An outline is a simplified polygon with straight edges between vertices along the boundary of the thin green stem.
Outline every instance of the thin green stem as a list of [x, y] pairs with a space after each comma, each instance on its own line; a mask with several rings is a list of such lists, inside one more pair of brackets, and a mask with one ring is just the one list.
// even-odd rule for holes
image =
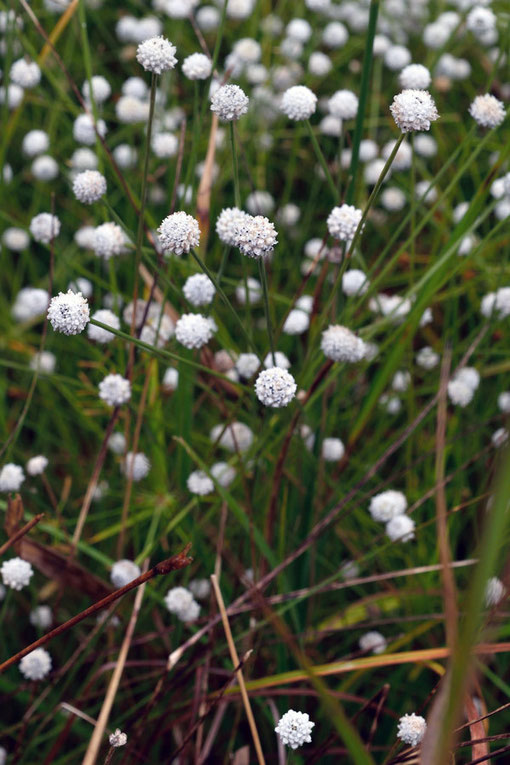
[[304, 120], [307, 127], [315, 153], [325, 175], [328, 184], [333, 196], [335, 203], [338, 203], [340, 199], [338, 190], [335, 184], [330, 171], [328, 167], [324, 156], [309, 120]]
[[410, 224], [411, 246], [410, 261], [410, 276], [411, 286], [414, 282], [415, 270], [416, 242], [415, 228], [416, 222], [416, 158], [414, 144], [414, 134], [411, 134], [411, 149], [412, 153], [410, 183], [410, 213], [411, 217]]
[[232, 120], [229, 124], [230, 139], [232, 156], [233, 172], [234, 194], [235, 204], [237, 208], [241, 209], [241, 201], [239, 179], [239, 172], [237, 154], [235, 140], [234, 122]]
[[264, 308], [269, 342], [273, 365], [276, 367], [276, 359], [270, 312], [269, 303], [269, 295], [266, 270], [262, 258], [258, 258], [259, 273], [263, 291]]

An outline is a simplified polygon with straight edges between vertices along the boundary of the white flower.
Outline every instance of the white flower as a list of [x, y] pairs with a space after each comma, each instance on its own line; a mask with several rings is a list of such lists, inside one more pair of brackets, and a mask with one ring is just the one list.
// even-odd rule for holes
[[98, 163], [98, 159], [95, 153], [90, 149], [82, 147], [75, 150], [72, 155], [70, 161], [72, 169], [77, 172], [87, 170], [97, 169]]
[[434, 101], [428, 91], [424, 90], [410, 89], [406, 89], [394, 97], [390, 110], [396, 124], [400, 129], [404, 133], [416, 131], [428, 131], [432, 122], [438, 119], [439, 117]]
[[239, 224], [249, 217], [247, 213], [235, 207], [233, 208], [226, 208], [222, 210], [216, 221], [216, 231], [221, 241], [225, 244], [233, 246], [235, 245], [236, 232]]
[[177, 369], [170, 367], [166, 369], [163, 377], [162, 384], [163, 388], [167, 391], [173, 391], [177, 389], [179, 377], [179, 374]]
[[183, 288], [183, 293], [187, 300], [194, 306], [209, 305], [212, 301], [216, 291], [214, 285], [207, 275], [203, 274], [195, 274], [195, 275], [188, 277]]
[[211, 474], [218, 484], [223, 487], [227, 487], [234, 481], [236, 474], [236, 470], [226, 462], [216, 462], [210, 469]]
[[289, 369], [291, 365], [289, 360], [286, 355], [282, 352], [276, 351], [274, 355], [274, 360], [272, 352], [268, 353], [263, 360], [264, 366], [267, 369], [274, 367], [275, 366], [287, 370]]
[[345, 120], [353, 119], [356, 115], [358, 110], [358, 98], [352, 91], [343, 89], [335, 92], [328, 102], [328, 107], [330, 114], [340, 119]]
[[369, 508], [369, 512], [374, 520], [380, 522], [386, 522], [398, 515], [405, 513], [407, 506], [407, 500], [405, 496], [402, 492], [393, 490], [387, 490], [372, 497]]
[[358, 269], [350, 269], [343, 274], [342, 281], [342, 290], [347, 296], [362, 295], [368, 290], [369, 282], [364, 272]]
[[369, 631], [359, 638], [359, 647], [364, 652], [368, 652], [370, 651], [375, 654], [381, 654], [386, 650], [387, 642], [383, 635], [376, 631]]
[[200, 496], [204, 496], [214, 491], [214, 484], [211, 478], [202, 470], [195, 470], [187, 477], [187, 484], [188, 490], [192, 493]]
[[245, 284], [244, 280], [236, 287], [235, 292], [236, 298], [239, 303], [243, 305], [247, 303], [251, 305], [260, 301], [262, 294], [262, 289], [259, 281], [249, 276]]
[[429, 86], [431, 82], [431, 75], [429, 70], [424, 66], [420, 64], [411, 64], [403, 68], [399, 75], [399, 80], [400, 84], [403, 89], [426, 90]]
[[409, 516], [402, 514], [393, 517], [386, 525], [386, 533], [390, 540], [393, 541], [407, 542], [413, 539], [414, 537], [415, 522]]
[[66, 293], [59, 292], [59, 294], [51, 299], [47, 314], [49, 320], [54, 330], [62, 333], [66, 335], [75, 335], [81, 333], [88, 324], [90, 315], [88, 302], [83, 296], [81, 292], [74, 293], [71, 289]]
[[112, 152], [115, 161], [120, 168], [125, 169], [130, 169], [136, 164], [137, 158], [137, 153], [136, 148], [128, 144], [124, 143], [115, 147]]
[[182, 70], [184, 75], [191, 80], [201, 80], [206, 79], [211, 75], [212, 69], [212, 62], [207, 55], [200, 53], [194, 53], [185, 58], [182, 64]]
[[392, 45], [384, 52], [384, 62], [387, 67], [393, 71], [400, 71], [411, 62], [411, 55], [408, 49], [401, 45]]
[[473, 389], [461, 380], [450, 380], [447, 387], [448, 396], [453, 404], [463, 407], [467, 406], [471, 401], [474, 395]]
[[234, 244], [240, 249], [242, 253], [248, 257], [256, 258], [267, 257], [272, 253], [277, 243], [277, 233], [275, 229], [274, 224], [265, 217], [261, 215], [253, 216], [248, 215], [238, 223], [234, 236]]
[[109, 736], [109, 743], [111, 747], [117, 748], [126, 745], [127, 741], [127, 735], [118, 728]]
[[134, 453], [130, 451], [127, 453], [124, 461], [122, 467], [124, 474], [127, 478], [131, 473], [133, 481], [138, 482], [147, 476], [151, 467], [150, 462], [144, 453]]
[[20, 290], [15, 299], [12, 309], [13, 318], [17, 321], [22, 322], [35, 318], [43, 314], [47, 310], [48, 304], [48, 294], [45, 290], [29, 287], [27, 287]]
[[158, 158], [169, 158], [175, 156], [178, 150], [179, 142], [177, 138], [173, 133], [167, 132], [160, 132], [154, 134], [151, 140], [151, 149]]
[[22, 151], [25, 156], [32, 157], [47, 152], [50, 145], [49, 136], [44, 130], [34, 129], [25, 134], [22, 143]]
[[257, 397], [262, 404], [275, 408], [280, 408], [286, 406], [291, 402], [295, 395], [297, 387], [293, 376], [287, 371], [278, 367], [274, 367], [261, 371], [258, 376], [255, 385], [255, 390]]
[[258, 357], [253, 353], [241, 353], [237, 359], [235, 365], [237, 371], [241, 378], [249, 379], [256, 373], [259, 368], [260, 364]]
[[253, 443], [254, 435], [251, 429], [246, 424], [239, 422], [233, 422], [229, 425], [219, 424], [212, 428], [210, 435], [211, 442], [217, 442], [222, 447], [232, 452], [243, 452], [248, 451]]
[[182, 211], [179, 211], [168, 216], [162, 221], [158, 229], [159, 241], [164, 252], [167, 253], [172, 253], [179, 256], [185, 253], [189, 253], [190, 249], [198, 246], [200, 239], [200, 231], [198, 223], [195, 218]]
[[30, 368], [47, 374], [51, 374], [54, 372], [56, 364], [56, 358], [54, 354], [48, 351], [36, 352], [30, 361]]
[[316, 723], [310, 721], [308, 713], [297, 712], [291, 709], [281, 717], [275, 730], [279, 736], [282, 743], [289, 746], [294, 750], [306, 743], [311, 743], [311, 732]]
[[236, 85], [223, 85], [216, 90], [211, 99], [211, 111], [217, 114], [220, 119], [224, 121], [233, 121], [237, 120], [248, 111], [249, 99], [241, 88]]
[[159, 75], [175, 67], [177, 60], [175, 56], [176, 51], [176, 47], [168, 40], [162, 36], [156, 36], [145, 40], [138, 45], [136, 57], [138, 61], [146, 71], [149, 71]]
[[105, 121], [100, 118], [95, 124], [92, 115], [86, 113], [78, 116], [73, 125], [73, 136], [76, 141], [88, 145], [94, 145], [96, 140], [96, 130], [100, 137], [104, 137], [107, 131]]
[[308, 87], [295, 85], [286, 90], [283, 95], [280, 107], [281, 111], [290, 119], [297, 121], [309, 119], [316, 109], [317, 97]]
[[7, 463], [0, 469], [0, 492], [7, 492], [18, 491], [25, 479], [22, 467], [13, 463]]
[[459, 370], [455, 375], [454, 379], [462, 381], [464, 383], [474, 391], [476, 391], [479, 386], [480, 382], [480, 373], [473, 367], [468, 367], [466, 366]]
[[5, 586], [18, 591], [29, 584], [30, 580], [33, 575], [33, 570], [31, 564], [19, 557], [15, 557], [5, 561], [0, 568], [0, 573]]
[[263, 190], [255, 190], [248, 195], [245, 205], [249, 213], [253, 215], [269, 215], [273, 210], [276, 202], [270, 192]]
[[121, 559], [113, 564], [110, 574], [110, 578], [113, 584], [117, 588], [121, 588], [128, 584], [140, 576], [141, 572], [140, 567], [132, 561], [128, 559]]
[[7, 103], [9, 109], [16, 109], [22, 102], [24, 94], [23, 88], [11, 82], [6, 89], [5, 85], [0, 87], [0, 104]]
[[131, 396], [131, 386], [129, 381], [118, 374], [109, 374], [99, 384], [99, 397], [110, 406], [115, 407], [123, 404], [130, 400]]
[[21, 659], [19, 666], [21, 672], [26, 679], [35, 681], [43, 679], [48, 675], [51, 670], [52, 662], [50, 654], [43, 648], [37, 648]]
[[422, 740], [425, 734], [427, 726], [425, 719], [413, 713], [411, 715], [407, 714], [400, 718], [397, 732], [397, 736], [401, 741], [414, 747], [418, 745]]
[[126, 440], [124, 434], [120, 432], [115, 432], [108, 438], [108, 448], [115, 454], [120, 455], [124, 453], [126, 446]]
[[20, 228], [14, 227], [10, 227], [4, 230], [2, 237], [2, 241], [5, 246], [12, 251], [19, 252], [27, 249], [30, 243], [30, 238], [27, 232]]
[[[92, 93], [94, 100], [97, 104], [102, 104], [108, 99], [111, 94], [111, 87], [106, 78], [100, 75], [95, 75], [91, 77]], [[82, 86], [82, 92], [86, 101], [90, 102], [90, 85], [87, 79]]]
[[26, 468], [27, 472], [30, 476], [34, 476], [41, 475], [45, 470], [48, 464], [48, 459], [43, 455], [38, 455], [31, 458], [26, 464]]
[[469, 108], [469, 112], [476, 122], [483, 127], [493, 128], [500, 125], [505, 120], [506, 112], [503, 103], [490, 94], [487, 94], [475, 97]]
[[348, 242], [353, 238], [362, 218], [362, 211], [354, 206], [346, 204], [341, 204], [343, 205], [334, 207], [327, 219], [327, 224], [329, 232], [336, 240]]
[[12, 64], [9, 74], [10, 81], [23, 88], [24, 89], [31, 89], [39, 84], [41, 77], [41, 71], [37, 63], [33, 61], [20, 58]]
[[337, 462], [345, 455], [345, 447], [341, 439], [331, 437], [329, 438], [325, 438], [322, 443], [322, 455], [325, 461], [330, 462]]
[[322, 334], [321, 349], [328, 358], [334, 361], [342, 361], [351, 363], [360, 361], [364, 358], [366, 349], [365, 343], [346, 327], [339, 325], [330, 325]]
[[177, 340], [188, 349], [199, 348], [208, 343], [212, 336], [213, 332], [211, 325], [208, 319], [200, 314], [183, 314], [177, 322], [175, 329], [175, 335]]
[[320, 51], [315, 51], [311, 53], [308, 62], [308, 68], [311, 74], [316, 77], [324, 77], [330, 72], [333, 66], [331, 59], [327, 55]]
[[292, 309], [289, 313], [284, 323], [282, 330], [285, 333], [289, 335], [300, 335], [308, 330], [310, 322], [309, 315], [305, 311], [298, 309]]
[[497, 400], [499, 409], [506, 414], [510, 413], [510, 391], [505, 391], [500, 394], [499, 395]]
[[35, 158], [31, 166], [31, 171], [33, 175], [37, 180], [45, 182], [55, 179], [58, 175], [59, 170], [57, 161], [48, 155], [42, 155]]
[[325, 46], [329, 48], [336, 49], [343, 47], [349, 38], [349, 34], [347, 28], [340, 22], [333, 21], [327, 24], [324, 29], [322, 35], [322, 40]]
[[169, 590], [164, 598], [167, 609], [181, 620], [186, 622], [195, 620], [199, 614], [200, 607], [195, 601], [191, 592], [187, 589], [183, 587], [176, 587]]
[[199, 579], [195, 579], [189, 582], [189, 589], [195, 598], [200, 600], [204, 600], [208, 598], [210, 594], [211, 589], [211, 585], [208, 579], [203, 578]]
[[408, 388], [411, 381], [411, 376], [408, 371], [398, 370], [395, 374], [392, 380], [391, 386], [395, 391], [400, 392], [405, 392]]
[[29, 620], [32, 625], [42, 630], [48, 630], [53, 621], [53, 615], [50, 607], [46, 605], [39, 605], [30, 612]]
[[59, 235], [61, 226], [59, 218], [49, 213], [41, 213], [32, 218], [30, 224], [30, 232], [35, 240], [36, 241], [41, 243], [48, 244]]
[[126, 95], [119, 98], [115, 105], [115, 111], [119, 122], [126, 124], [133, 124], [147, 121], [149, 113], [149, 103], [133, 96]]
[[506, 589], [501, 580], [496, 577], [491, 577], [487, 582], [485, 593], [485, 605], [488, 607], [492, 607], [499, 604], [505, 596], [506, 592]]
[[123, 229], [117, 224], [113, 222], [106, 222], [94, 228], [93, 243], [93, 248], [96, 256], [109, 260], [111, 257], [120, 255], [124, 253], [126, 249], [127, 239]]
[[[475, 6], [468, 14], [466, 20], [466, 28], [475, 34], [477, 37], [483, 41], [483, 37], [495, 29], [497, 20], [495, 14], [490, 9], [479, 6]], [[23, 83], [17, 83], [21, 85]]]
[[75, 177], [73, 183], [73, 192], [77, 200], [85, 204], [91, 204], [99, 200], [106, 192], [107, 187], [105, 177], [99, 172], [95, 170], [86, 170]]
[[[89, 323], [87, 329], [88, 338], [100, 344], [108, 343], [115, 339], [115, 334], [93, 324]], [[120, 330], [120, 320], [110, 309], [99, 309], [92, 314], [92, 319], [96, 320], [117, 330]]]

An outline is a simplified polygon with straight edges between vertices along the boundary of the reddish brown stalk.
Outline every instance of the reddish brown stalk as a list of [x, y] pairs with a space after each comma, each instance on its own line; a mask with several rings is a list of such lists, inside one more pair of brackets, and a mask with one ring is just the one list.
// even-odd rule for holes
[[[0, 556], [2, 556], [10, 547], [14, 545], [24, 536], [36, 525], [41, 521], [44, 516], [44, 513], [40, 513], [33, 518], [20, 529], [1, 546], [0, 547]], [[16, 495], [16, 499], [21, 499], [20, 495]]]
[[92, 616], [135, 588], [159, 575], [166, 575], [173, 571], [189, 566], [193, 559], [187, 556], [192, 544], [188, 544], [181, 552], [161, 562], [123, 587], [115, 591], [49, 632], [5, 661], [0, 666], [0, 673], [23, 658], [27, 654], [51, 641], [86, 618]]

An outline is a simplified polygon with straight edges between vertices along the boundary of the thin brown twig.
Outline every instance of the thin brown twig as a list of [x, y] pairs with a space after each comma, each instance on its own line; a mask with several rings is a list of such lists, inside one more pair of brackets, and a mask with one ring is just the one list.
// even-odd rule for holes
[[8, 549], [14, 545], [24, 536], [36, 525], [41, 521], [45, 514], [41, 513], [35, 516], [20, 529], [1, 546], [0, 547], [0, 556], [2, 556]]

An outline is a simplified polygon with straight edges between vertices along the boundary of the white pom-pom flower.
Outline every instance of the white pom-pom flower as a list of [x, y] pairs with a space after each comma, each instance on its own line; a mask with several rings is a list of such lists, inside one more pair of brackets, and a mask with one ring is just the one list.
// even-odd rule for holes
[[294, 750], [306, 743], [311, 743], [311, 733], [315, 723], [311, 721], [307, 713], [298, 712], [290, 709], [281, 717], [275, 730], [283, 744], [288, 746]]
[[317, 96], [308, 87], [297, 85], [289, 88], [284, 92], [280, 106], [281, 111], [290, 119], [296, 121], [307, 120], [313, 115], [316, 109], [317, 101]]
[[433, 99], [429, 92], [425, 90], [407, 89], [394, 97], [393, 102], [390, 107], [393, 118], [396, 124], [403, 133], [418, 131], [428, 131], [432, 122], [438, 119], [439, 115]]
[[179, 211], [168, 216], [162, 221], [158, 229], [159, 241], [162, 248], [165, 253], [172, 253], [179, 256], [185, 253], [189, 253], [190, 249], [198, 246], [200, 239], [200, 229], [198, 223], [195, 218], [182, 211]]
[[200, 53], [194, 53], [185, 58], [182, 64], [182, 70], [184, 75], [191, 80], [201, 80], [206, 79], [211, 75], [212, 69], [212, 62], [207, 55]]
[[52, 662], [50, 654], [43, 648], [37, 648], [25, 656], [20, 660], [19, 668], [24, 677], [28, 680], [36, 681], [44, 679], [51, 671]]
[[227, 426], [220, 424], [213, 427], [210, 433], [210, 438], [212, 442], [217, 442], [222, 447], [232, 452], [245, 452], [249, 450], [253, 443], [254, 435], [251, 429], [246, 424], [239, 422], [233, 422]]
[[356, 116], [358, 109], [358, 98], [351, 90], [340, 90], [335, 92], [328, 102], [328, 107], [329, 111], [333, 116], [342, 120], [347, 120], [352, 119]]
[[258, 357], [253, 353], [241, 353], [237, 359], [235, 365], [237, 371], [240, 377], [245, 379], [249, 379], [256, 373], [259, 368], [260, 364]]
[[193, 494], [204, 496], [213, 492], [214, 490], [214, 484], [211, 478], [202, 470], [195, 470], [187, 477], [187, 486], [189, 491]]
[[404, 513], [407, 509], [407, 500], [405, 496], [402, 492], [393, 490], [387, 490], [374, 496], [371, 500], [369, 508], [369, 512], [374, 520], [380, 522], [387, 522], [396, 516]]
[[137, 60], [145, 70], [160, 75], [165, 72], [174, 68], [177, 63], [177, 58], [175, 57], [176, 47], [168, 40], [162, 36], [156, 36], [145, 40], [138, 45], [136, 56]]
[[118, 728], [113, 733], [109, 735], [109, 742], [110, 746], [116, 748], [121, 747], [127, 744], [127, 734], [123, 732]]
[[177, 341], [189, 349], [199, 348], [208, 343], [212, 336], [213, 330], [210, 322], [207, 318], [200, 314], [183, 314], [177, 322], [175, 329], [175, 334]]
[[411, 714], [407, 714], [400, 718], [397, 731], [397, 736], [401, 741], [414, 747], [418, 745], [422, 741], [426, 731], [427, 726], [426, 721], [423, 717], [413, 713]]
[[50, 607], [46, 605], [41, 605], [36, 607], [30, 612], [29, 619], [30, 622], [33, 626], [42, 630], [47, 630], [52, 625], [53, 619], [53, 615]]
[[228, 487], [232, 483], [236, 476], [236, 470], [226, 462], [218, 462], [213, 464], [210, 470], [212, 476], [219, 485], [223, 487]]
[[237, 228], [245, 219], [249, 217], [247, 213], [235, 207], [233, 208], [226, 208], [222, 210], [216, 222], [216, 231], [220, 239], [223, 243], [231, 246], [235, 246]]
[[310, 322], [309, 315], [307, 312], [299, 309], [292, 309], [289, 313], [284, 323], [282, 330], [285, 334], [292, 335], [298, 335], [302, 334], [308, 330]]
[[220, 120], [229, 122], [237, 120], [248, 111], [249, 99], [241, 88], [236, 85], [225, 85], [218, 88], [211, 98], [211, 111], [217, 114]]
[[85, 204], [91, 204], [99, 200], [106, 192], [107, 186], [105, 177], [101, 173], [96, 170], [86, 170], [75, 177], [73, 183], [73, 192], [77, 200]]
[[352, 363], [360, 361], [364, 358], [366, 351], [366, 347], [364, 341], [347, 328], [341, 325], [330, 325], [322, 334], [321, 345], [321, 349], [328, 358], [334, 361], [340, 361]]
[[113, 584], [117, 588], [121, 588], [128, 584], [135, 579], [140, 576], [141, 572], [140, 567], [132, 561], [128, 559], [121, 559], [113, 564], [110, 574], [110, 578]]
[[287, 406], [295, 396], [297, 386], [293, 376], [287, 370], [276, 367], [264, 370], [258, 375], [255, 385], [255, 390], [258, 400], [264, 405], [275, 408], [279, 408]]
[[369, 282], [364, 272], [358, 269], [350, 269], [343, 274], [342, 281], [342, 290], [347, 296], [362, 295], [368, 290]]
[[194, 306], [209, 305], [212, 301], [216, 291], [214, 285], [207, 275], [203, 274], [195, 274], [195, 275], [188, 277], [183, 288], [183, 293], [187, 300]]
[[33, 157], [48, 151], [50, 145], [49, 136], [44, 130], [34, 129], [25, 134], [22, 143], [22, 150], [23, 154], [29, 157]]
[[144, 453], [140, 452], [138, 453], [128, 452], [123, 463], [122, 468], [125, 476], [133, 475], [132, 476], [133, 481], [138, 482], [147, 476], [151, 467], [150, 462]]
[[43, 455], [38, 455], [31, 458], [26, 464], [26, 468], [27, 472], [30, 476], [34, 476], [41, 475], [45, 470], [48, 465], [48, 459]]
[[369, 653], [369, 651], [375, 654], [381, 654], [386, 650], [387, 642], [383, 635], [376, 631], [369, 631], [360, 637], [359, 644], [361, 651]]
[[54, 330], [62, 333], [66, 335], [75, 335], [81, 333], [88, 324], [90, 315], [88, 302], [83, 296], [81, 292], [74, 293], [71, 289], [66, 293], [60, 293], [51, 299], [47, 314], [49, 320]]
[[173, 614], [183, 621], [190, 621], [195, 620], [189, 617], [193, 615], [195, 619], [198, 615], [200, 607], [193, 598], [193, 594], [187, 589], [183, 587], [174, 587], [168, 591], [164, 599], [167, 609]]
[[31, 89], [39, 84], [41, 77], [41, 71], [37, 63], [31, 60], [20, 58], [12, 64], [9, 74], [10, 81], [24, 89]]
[[234, 235], [234, 243], [245, 256], [255, 258], [264, 258], [269, 256], [273, 251], [277, 243], [277, 233], [273, 223], [267, 218], [261, 215], [253, 216], [248, 215], [239, 222]]
[[[115, 334], [93, 324], [89, 323], [87, 330], [88, 338], [98, 343], [103, 344], [110, 342], [115, 339]], [[116, 330], [120, 330], [120, 320], [110, 309], [98, 309], [92, 316], [91, 318], [111, 327]]]
[[15, 557], [3, 562], [0, 568], [0, 572], [2, 579], [4, 585], [14, 590], [19, 591], [29, 585], [30, 580], [34, 573], [31, 564], [19, 557]]
[[96, 256], [108, 260], [112, 257], [120, 255], [126, 251], [127, 239], [123, 229], [117, 224], [113, 222], [105, 222], [94, 229], [92, 245]]
[[322, 443], [322, 455], [325, 461], [330, 462], [335, 462], [341, 459], [345, 453], [345, 447], [341, 439], [331, 437], [329, 438], [325, 438]]
[[362, 218], [362, 211], [354, 206], [346, 204], [341, 204], [343, 205], [334, 207], [327, 219], [327, 224], [329, 232], [334, 238], [340, 241], [349, 242], [353, 238]]
[[100, 119], [95, 124], [92, 115], [86, 113], [78, 116], [73, 125], [73, 136], [76, 141], [91, 146], [95, 144], [96, 138], [96, 130], [100, 137], [104, 138], [106, 134], [107, 130], [104, 120]]
[[403, 68], [399, 75], [400, 84], [403, 89], [422, 90], [426, 90], [429, 86], [431, 82], [431, 75], [429, 70], [424, 66], [420, 64], [411, 64]]
[[413, 539], [414, 537], [415, 522], [409, 516], [402, 514], [393, 517], [386, 525], [386, 533], [390, 540], [393, 541], [407, 542]]
[[499, 126], [504, 120], [506, 114], [504, 104], [491, 94], [486, 94], [475, 97], [469, 108], [469, 113], [481, 127], [493, 128]]
[[99, 384], [99, 397], [110, 406], [114, 407], [119, 406], [129, 401], [131, 397], [131, 385], [129, 380], [124, 378], [118, 374], [109, 374]]
[[0, 471], [0, 492], [7, 492], [18, 491], [25, 479], [24, 473], [22, 467], [13, 463], [6, 463]]
[[502, 581], [497, 577], [491, 577], [487, 582], [485, 593], [485, 605], [488, 607], [492, 607], [497, 605], [502, 601], [506, 594], [506, 589]]
[[59, 218], [49, 213], [41, 213], [32, 218], [30, 225], [30, 232], [35, 240], [40, 243], [48, 244], [59, 235], [61, 226]]

